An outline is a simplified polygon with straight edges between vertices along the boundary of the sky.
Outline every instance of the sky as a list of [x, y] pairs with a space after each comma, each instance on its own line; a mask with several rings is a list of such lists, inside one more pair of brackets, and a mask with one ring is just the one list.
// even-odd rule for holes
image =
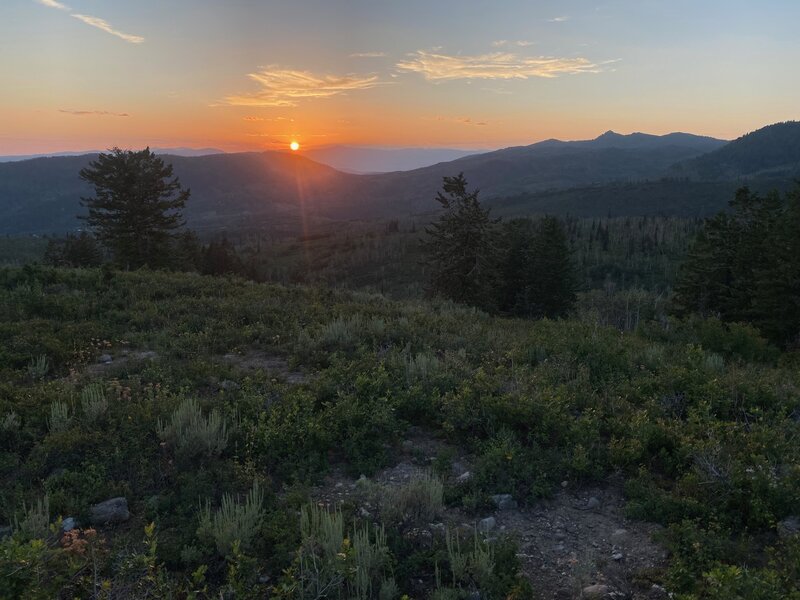
[[447, 0], [0, 0], [0, 155], [124, 147], [212, 147], [230, 151], [286, 148], [293, 139], [305, 148], [332, 144], [483, 149], [530, 144], [547, 138], [590, 139], [605, 131], [663, 133], [682, 131], [731, 139], [773, 122], [800, 119], [800, 79], [794, 71], [800, 60], [800, 3], [795, 0], [619, 0], [613, 1]]

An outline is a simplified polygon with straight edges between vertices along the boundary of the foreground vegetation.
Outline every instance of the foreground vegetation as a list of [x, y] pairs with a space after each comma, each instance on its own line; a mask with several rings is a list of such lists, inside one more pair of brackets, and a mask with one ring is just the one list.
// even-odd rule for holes
[[[596, 311], [561, 321], [504, 319], [443, 302], [391, 301], [382, 296], [312, 287], [293, 287], [187, 274], [31, 267], [0, 270], [0, 412], [0, 522], [13, 528], [0, 544], [0, 597], [264, 597], [438, 597], [536, 597], [518, 571], [512, 539], [485, 544], [482, 537], [447, 529], [426, 545], [413, 542], [414, 529], [437, 518], [443, 504], [480, 517], [492, 494], [508, 493], [525, 505], [549, 495], [563, 481], [575, 487], [623, 474], [630, 516], [664, 524], [663, 541], [672, 552], [668, 570], [641, 574], [643, 583], [658, 582], [681, 598], [799, 598], [800, 538], [791, 534], [800, 495], [800, 361], [796, 353], [779, 352], [749, 326], [708, 321], [644, 320], [628, 333], [599, 324]], [[392, 464], [411, 425], [437, 433], [474, 457], [474, 476], [464, 483], [452, 479], [445, 468], [411, 483], [368, 519], [349, 505], [321, 510], [310, 503], [310, 487], [333, 469], [367, 477]], [[92, 525], [94, 504], [115, 497], [126, 497], [131, 518], [115, 525]], [[234, 358], [255, 351], [271, 358], [270, 366], [243, 372]], [[75, 518], [77, 527], [64, 534], [59, 519]], [[109, 364], [97, 364], [104, 353], [115, 359]]]

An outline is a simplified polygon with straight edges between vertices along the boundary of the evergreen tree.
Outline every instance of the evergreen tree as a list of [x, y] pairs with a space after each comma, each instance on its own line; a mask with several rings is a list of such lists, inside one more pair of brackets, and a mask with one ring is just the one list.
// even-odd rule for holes
[[80, 177], [95, 187], [95, 197], [81, 199], [88, 210], [88, 216], [84, 217], [93, 229], [99, 241], [108, 249], [119, 266], [129, 269], [145, 266], [166, 267], [172, 264], [171, 248], [176, 234], [183, 224], [180, 212], [189, 196], [189, 190], [183, 190], [177, 178], [173, 178], [173, 167], [166, 164], [147, 148], [141, 151], [124, 151], [116, 147], [108, 153], [103, 153], [87, 168], [81, 170]]
[[437, 193], [436, 199], [444, 210], [438, 220], [426, 228], [427, 239], [423, 241], [423, 248], [427, 255], [426, 264], [431, 268], [430, 291], [458, 302], [491, 310], [495, 303], [495, 285], [497, 278], [497, 264], [498, 254], [494, 242], [493, 227], [498, 221], [490, 218], [488, 210], [483, 208], [478, 199], [478, 191], [467, 192], [467, 182], [462, 173], [455, 177], [444, 177], [442, 190]]
[[565, 315], [574, 305], [575, 300], [576, 278], [564, 224], [556, 217], [546, 217], [536, 222], [525, 219], [515, 219], [504, 225], [502, 233], [506, 246], [501, 269], [503, 283], [500, 289], [500, 305], [503, 310], [519, 316], [556, 318]]
[[696, 312], [705, 315], [715, 315], [726, 322], [751, 322], [773, 341], [783, 344], [800, 342], [800, 186], [782, 198], [776, 191], [763, 196], [744, 188], [740, 189], [731, 203], [731, 213], [718, 215], [708, 220], [689, 253], [676, 286], [675, 304], [678, 314]]
[[241, 275], [245, 275], [245, 268], [233, 245], [224, 237], [220, 242], [213, 241], [203, 250], [202, 267], [202, 273], [210, 275], [225, 275], [230, 274]]
[[96, 267], [102, 263], [102, 253], [94, 237], [82, 231], [79, 235], [69, 234], [63, 239], [53, 239], [49, 240], [44, 256], [44, 262], [55, 266], [68, 267]]

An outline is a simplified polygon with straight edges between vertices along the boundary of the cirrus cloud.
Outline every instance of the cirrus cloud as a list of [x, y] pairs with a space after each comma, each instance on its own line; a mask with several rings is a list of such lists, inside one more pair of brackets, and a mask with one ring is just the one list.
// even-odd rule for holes
[[227, 104], [241, 106], [295, 107], [299, 101], [318, 98], [326, 98], [356, 90], [368, 89], [382, 84], [377, 74], [318, 75], [307, 71], [281, 68], [273, 65], [262, 69], [257, 72], [248, 74], [249, 78], [260, 86], [259, 90], [246, 94], [232, 95], [225, 98]]
[[120, 113], [108, 111], [100, 110], [79, 110], [59, 109], [59, 112], [72, 115], [79, 116], [103, 116], [126, 117], [131, 116], [127, 113]]
[[421, 50], [410, 54], [408, 59], [397, 63], [396, 68], [403, 71], [420, 73], [429, 81], [442, 81], [464, 79], [526, 79], [534, 77], [553, 78], [563, 75], [586, 73], [600, 73], [603, 65], [582, 57], [524, 57], [511, 52], [495, 52], [479, 55], [450, 55]]
[[101, 18], [88, 15], [78, 14], [71, 14], [72, 17], [78, 19], [86, 24], [97, 28], [110, 34], [120, 38], [127, 42], [135, 44], [139, 44], [144, 42], [146, 38], [136, 35], [128, 34], [115, 29], [106, 21]]

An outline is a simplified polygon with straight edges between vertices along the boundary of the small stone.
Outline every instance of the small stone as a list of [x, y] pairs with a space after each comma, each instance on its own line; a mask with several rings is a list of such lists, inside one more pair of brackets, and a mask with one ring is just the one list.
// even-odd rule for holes
[[595, 584], [583, 588], [582, 593], [582, 598], [589, 600], [600, 600], [609, 593], [610, 589], [609, 586], [602, 584]]
[[661, 586], [653, 583], [648, 593], [648, 599], [653, 600], [669, 600], [670, 596], [666, 589]]
[[614, 561], [620, 561], [622, 560], [624, 556], [622, 552], [617, 550], [613, 552], [611, 556]]
[[479, 521], [477, 528], [478, 528], [478, 531], [485, 533], [491, 531], [496, 525], [496, 519], [493, 517], [488, 517]]
[[113, 360], [113, 359], [111, 355], [106, 353], [99, 356], [98, 361], [98, 363], [106, 364], [110, 364]]
[[235, 391], [239, 390], [241, 386], [237, 382], [230, 380], [225, 380], [220, 383], [220, 388], [225, 391]]
[[777, 524], [777, 529], [778, 533], [781, 538], [788, 538], [800, 534], [800, 516], [793, 515], [784, 519]]
[[566, 539], [566, 534], [562, 531], [556, 531], [554, 535], [554, 539], [558, 541], [562, 541]]
[[116, 497], [94, 505], [90, 509], [90, 522], [94, 525], [99, 525], [124, 522], [130, 517], [127, 500], [123, 497]]
[[598, 498], [591, 496], [588, 500], [583, 510], [594, 510], [600, 508], [601, 504]]
[[344, 486], [343, 482], [338, 482], [335, 484], [335, 488], [340, 488], [344, 487]]
[[568, 481], [564, 480], [565, 481], [562, 481], [560, 485], [561, 485], [562, 488], [567, 488], [568, 486]]
[[510, 494], [498, 494], [491, 497], [493, 502], [498, 510], [512, 510], [518, 507], [517, 503]]
[[460, 475], [456, 478], [456, 482], [460, 484], [463, 484], [471, 480], [472, 476], [470, 472], [471, 471], [466, 471]]
[[370, 518], [371, 516], [370, 512], [363, 507], [361, 507], [359, 512], [360, 516], [366, 519]]
[[65, 532], [71, 531], [77, 527], [76, 520], [72, 517], [68, 517], [62, 520], [62, 531]]

